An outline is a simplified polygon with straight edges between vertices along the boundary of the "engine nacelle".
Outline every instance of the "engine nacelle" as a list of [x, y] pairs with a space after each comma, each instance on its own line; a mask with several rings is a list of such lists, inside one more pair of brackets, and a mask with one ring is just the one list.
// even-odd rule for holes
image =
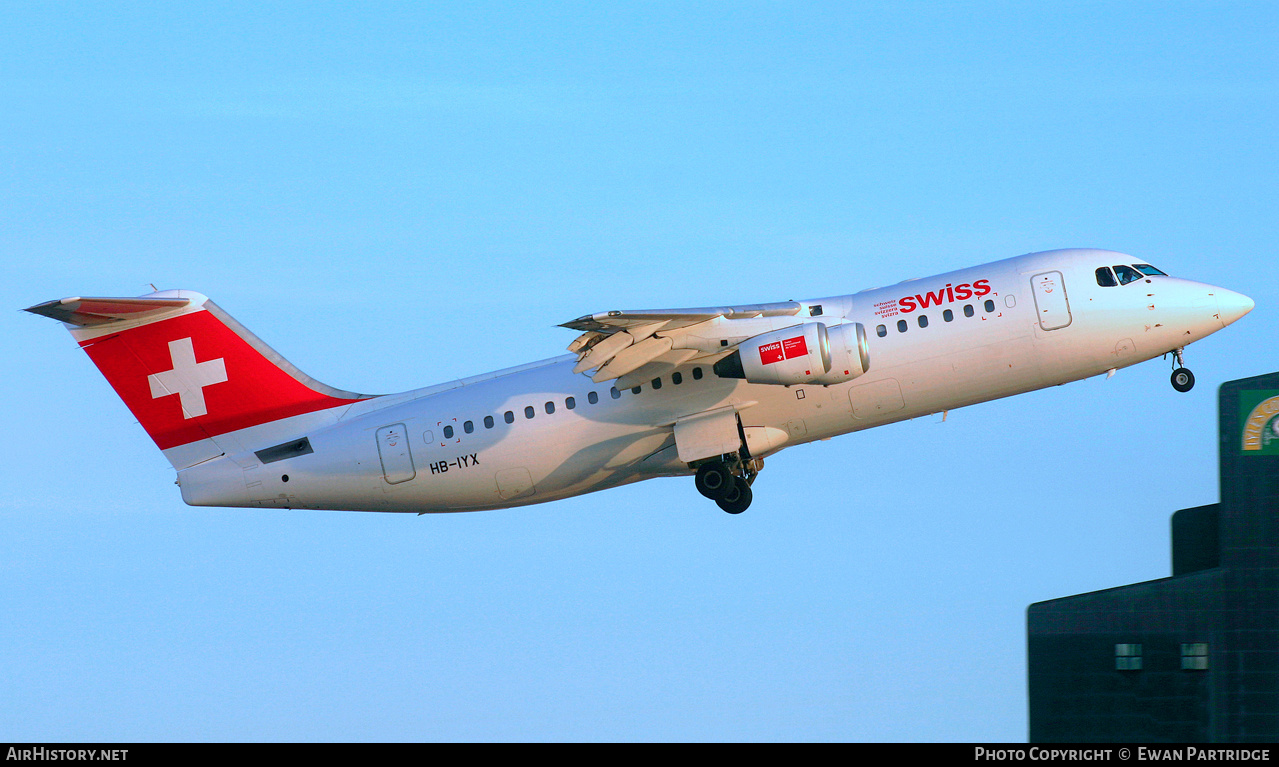
[[800, 384], [838, 384], [860, 376], [869, 370], [869, 351], [864, 327], [859, 323], [847, 323], [828, 329], [824, 323], [814, 322], [757, 335], [741, 343], [735, 352], [715, 364], [714, 373], [723, 378], [742, 378], [752, 383], [789, 385]]

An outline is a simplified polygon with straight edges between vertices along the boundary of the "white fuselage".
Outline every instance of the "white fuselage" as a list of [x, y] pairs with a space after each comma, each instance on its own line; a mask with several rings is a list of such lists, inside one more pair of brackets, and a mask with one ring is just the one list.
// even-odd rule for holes
[[[672, 425], [684, 417], [724, 407], [736, 409], [751, 457], [764, 457], [785, 447], [1081, 379], [1157, 357], [1213, 333], [1241, 316], [1239, 295], [1215, 286], [1159, 275], [1112, 287], [1101, 287], [1093, 272], [1099, 267], [1132, 259], [1106, 251], [1080, 250], [1032, 254], [884, 288], [803, 302], [800, 316], [769, 318], [770, 329], [814, 321], [863, 323], [869, 343], [870, 370], [853, 380], [832, 386], [754, 384], [713, 374], [711, 363], [691, 363], [679, 369], [678, 384], [670, 374], [615, 394], [614, 381], [595, 384], [588, 374], [573, 374], [573, 355], [435, 387], [383, 397], [250, 428], [222, 440], [243, 450], [179, 470], [183, 498], [192, 505], [255, 506], [410, 512], [449, 512], [500, 508], [549, 501], [654, 477], [691, 474], [690, 466], [679, 458]], [[253, 451], [305, 435], [313, 452], [265, 464]], [[971, 286], [981, 282], [988, 292], [978, 296]]]

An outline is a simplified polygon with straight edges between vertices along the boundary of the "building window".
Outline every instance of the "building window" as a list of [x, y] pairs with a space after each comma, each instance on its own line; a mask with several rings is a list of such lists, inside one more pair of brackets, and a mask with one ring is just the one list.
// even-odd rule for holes
[[1181, 646], [1181, 668], [1184, 670], [1208, 670], [1208, 643], [1183, 643]]
[[1142, 670], [1142, 644], [1115, 644], [1115, 669], [1122, 671], [1138, 671]]

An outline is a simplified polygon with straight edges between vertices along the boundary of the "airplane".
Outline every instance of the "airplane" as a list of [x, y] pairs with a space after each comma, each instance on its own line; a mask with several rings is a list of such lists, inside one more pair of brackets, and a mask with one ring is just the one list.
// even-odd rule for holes
[[427, 513], [490, 510], [552, 501], [656, 477], [693, 475], [696, 490], [731, 515], [745, 511], [764, 460], [791, 446], [1100, 375], [1161, 356], [1173, 356], [1172, 386], [1183, 393], [1195, 384], [1182, 349], [1240, 319], [1255, 306], [1250, 297], [1225, 289], [1168, 275], [1138, 258], [1107, 250], [1071, 249], [1034, 253], [849, 295], [740, 306], [599, 312], [562, 324], [579, 334], [561, 357], [396, 394], [370, 395], [335, 389], [304, 374], [201, 293], [169, 289], [134, 298], [75, 297], [41, 303], [26, 310], [62, 321], [176, 470], [182, 498], [189, 505]]

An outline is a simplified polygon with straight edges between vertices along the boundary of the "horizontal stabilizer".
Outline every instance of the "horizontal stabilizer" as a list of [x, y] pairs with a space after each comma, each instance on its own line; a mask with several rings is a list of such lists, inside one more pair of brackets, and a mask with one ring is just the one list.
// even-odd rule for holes
[[43, 315], [65, 323], [82, 327], [97, 326], [115, 322], [138, 320], [187, 306], [191, 300], [187, 298], [172, 298], [74, 297], [50, 301], [27, 308], [28, 312]]

